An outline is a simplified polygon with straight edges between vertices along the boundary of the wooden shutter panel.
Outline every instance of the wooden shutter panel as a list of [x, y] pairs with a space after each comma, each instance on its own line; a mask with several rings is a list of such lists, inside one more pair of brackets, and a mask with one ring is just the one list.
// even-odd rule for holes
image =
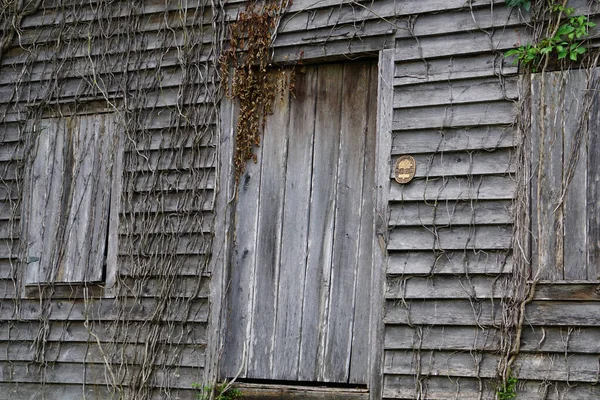
[[114, 120], [110, 114], [47, 119], [42, 121], [37, 128], [33, 157], [27, 177], [28, 195], [26, 199], [26, 210], [27, 262], [26, 283], [81, 283], [102, 281], [103, 277], [110, 201], [111, 177], [114, 150]]
[[[594, 259], [600, 245], [596, 217], [597, 213], [598, 149], [597, 110], [599, 106], [596, 93], [599, 81], [595, 72], [589, 82], [585, 69], [535, 74], [532, 79], [532, 106], [531, 110], [532, 124], [532, 158], [531, 203], [532, 260], [533, 274], [542, 280], [559, 281], [587, 280], [594, 281], [598, 279], [598, 266]], [[580, 124], [590, 117], [589, 130]], [[591, 107], [587, 109], [590, 99]]]

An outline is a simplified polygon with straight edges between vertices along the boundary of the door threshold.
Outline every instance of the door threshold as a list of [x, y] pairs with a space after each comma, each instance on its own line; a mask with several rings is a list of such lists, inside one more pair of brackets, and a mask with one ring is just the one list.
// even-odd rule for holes
[[236, 383], [232, 386], [241, 392], [242, 395], [241, 399], [248, 400], [270, 399], [273, 400], [347, 400], [369, 400], [369, 390], [362, 388], [358, 389], [310, 386], [302, 386], [271, 384], [243, 383]]

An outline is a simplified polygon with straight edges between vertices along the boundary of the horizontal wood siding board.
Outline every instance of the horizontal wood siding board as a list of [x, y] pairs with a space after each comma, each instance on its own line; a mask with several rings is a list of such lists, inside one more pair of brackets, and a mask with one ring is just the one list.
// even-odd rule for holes
[[[436, 400], [445, 400], [458, 398], [462, 400], [496, 400], [496, 395], [497, 381], [494, 379], [482, 379], [462, 377], [428, 376], [419, 381], [419, 385], [427, 395], [427, 399]], [[398, 399], [407, 400], [415, 398], [415, 378], [411, 375], [393, 375], [389, 374], [385, 376], [384, 387], [384, 399]]]
[[485, 353], [476, 353], [453, 351], [448, 352], [442, 351], [420, 351], [420, 358], [421, 362], [417, 365], [414, 358], [412, 350], [388, 350], [385, 352], [384, 369], [384, 373], [389, 374], [394, 374], [411, 375], [416, 374], [418, 369], [420, 375], [424, 375], [460, 377], [495, 378], [499, 356], [495, 354]]
[[450, 104], [443, 106], [437, 106], [399, 109], [394, 109], [393, 124], [394, 131], [421, 129], [442, 128], [461, 127], [504, 124], [510, 124], [514, 123], [516, 116], [516, 109], [514, 103], [508, 101], [462, 104]]
[[497, 78], [475, 79], [466, 80], [425, 83], [421, 83], [409, 86], [405, 85], [395, 90], [394, 103], [395, 108], [427, 107], [436, 105], [473, 103], [504, 100], [513, 100], [518, 97], [517, 78]]
[[562, 327], [542, 326], [528, 326], [523, 328], [523, 333], [521, 343], [521, 351], [534, 354], [545, 353], [569, 354], [582, 353], [596, 354], [600, 353], [600, 327], [584, 327], [566, 326]]
[[550, 300], [573, 301], [600, 301], [600, 282], [578, 283], [538, 283], [534, 295], [534, 300]]
[[406, 227], [409, 226], [424, 226], [433, 225], [439, 227], [449, 226], [470, 225], [511, 224], [513, 220], [512, 212], [513, 206], [512, 200], [483, 201], [444, 201], [437, 203], [422, 203], [418, 202], [394, 203], [390, 204], [390, 216], [389, 225]]
[[397, 300], [388, 300], [386, 304], [386, 312], [384, 318], [385, 324], [406, 324], [429, 325], [479, 325], [484, 326], [501, 323], [502, 318], [502, 308], [499, 302], [492, 302], [492, 300], [480, 300], [475, 302], [468, 300], [413, 300], [403, 303]]
[[[40, 369], [31, 367], [30, 362], [0, 362], [0, 370], [3, 374], [5, 381], [10, 382], [39, 383], [43, 379], [46, 384], [59, 384], [64, 385], [73, 384], [86, 385], [105, 381], [106, 375], [106, 366], [99, 364], [63, 363], [56, 363], [51, 367]], [[171, 388], [189, 389], [202, 375], [202, 367], [178, 367], [176, 368], [162, 368], [156, 369], [152, 377], [147, 381], [147, 386], [161, 388], [168, 381]], [[122, 377], [124, 382], [130, 381], [135, 375], [141, 373], [140, 366], [128, 366]]]
[[[512, 152], [508, 149], [501, 149], [497, 150], [468, 152], [455, 152], [414, 155], [416, 166], [415, 178], [433, 178], [445, 176], [457, 177], [460, 176], [487, 175], [492, 174], [496, 175], [514, 172], [516, 167], [512, 161], [513, 157]], [[393, 178], [395, 171], [395, 165], [399, 157], [392, 156], [392, 167], [390, 171], [390, 177]]]
[[396, 76], [394, 79], [394, 86], [401, 90], [402, 86], [431, 82], [445, 82], [457, 80], [477, 78], [487, 78], [501, 76], [509, 76], [517, 74], [519, 68], [513, 65], [509, 62], [504, 62], [504, 58], [496, 54], [483, 53], [485, 54], [472, 55], [434, 59], [409, 61], [398, 63], [396, 69]]
[[526, 320], [528, 324], [535, 326], [582, 326], [600, 326], [600, 308], [597, 301], [582, 301], [578, 302], [566, 301], [540, 301], [532, 301], [526, 308]]
[[512, 226], [500, 225], [496, 226], [492, 225], [471, 227], [434, 227], [430, 228], [424, 227], [396, 227], [390, 234], [390, 239], [388, 245], [388, 250], [423, 250], [446, 249], [450, 250], [473, 249], [506, 249], [511, 247], [512, 230]]
[[[445, 400], [458, 397], [462, 400], [496, 400], [497, 379], [487, 379], [444, 377], [429, 376], [419, 382], [428, 399], [435, 400]], [[596, 400], [600, 395], [600, 390], [597, 385], [574, 382], [553, 382], [538, 380], [519, 380], [517, 387], [518, 396], [530, 400], [561, 400], [566, 399], [589, 400]], [[385, 388], [384, 393], [385, 399], [414, 399], [415, 388], [414, 383], [414, 376], [406, 375], [387, 375], [385, 381]]]
[[[74, 301], [54, 300], [50, 302], [52, 308], [48, 317], [48, 321], [85, 321], [91, 319], [98, 321], [111, 321], [117, 319], [120, 311], [115, 307], [114, 299], [98, 299], [91, 301], [91, 304], [85, 305], [83, 300]], [[164, 318], [171, 321], [207, 322], [208, 304], [206, 299], [193, 299], [184, 307], [184, 302], [173, 302], [171, 308], [166, 311]], [[39, 320], [42, 312], [39, 305], [39, 300], [27, 300], [21, 301], [21, 309], [16, 310], [12, 301], [0, 301], [0, 319], [5, 320], [19, 319], [26, 320]], [[122, 306], [129, 313], [131, 321], [143, 321], [153, 316], [159, 299], [151, 298], [140, 299], [136, 301], [132, 298], [127, 298]]]
[[506, 30], [497, 30], [492, 33], [482, 32], [477, 31], [475, 32], [457, 33], [452, 35], [442, 36], [434, 36], [419, 38], [418, 41], [413, 38], [400, 39], [396, 40], [396, 52], [395, 57], [396, 61], [403, 61], [420, 59], [437, 58], [462, 55], [495, 52], [503, 52], [515, 46], [515, 43], [527, 42], [529, 35], [525, 29], [508, 29]]
[[454, 129], [448, 128], [444, 128], [409, 131], [396, 131], [393, 133], [392, 154], [394, 155], [428, 153], [439, 153], [459, 151], [478, 150], [491, 150], [515, 147], [514, 136], [516, 131], [513, 125], [488, 125], [480, 127], [471, 127]]
[[407, 184], [401, 185], [393, 181], [391, 185], [389, 197], [390, 201], [466, 200], [499, 200], [504, 199], [508, 200], [513, 199], [516, 187], [516, 182], [513, 177], [509, 176], [483, 175], [484, 176], [450, 177], [416, 179]]
[[479, 298], [483, 299], [502, 298], [507, 297], [507, 279], [500, 277], [477, 276], [473, 277], [441, 276], [436, 276], [432, 277], [406, 277], [388, 278], [387, 282], [385, 295], [386, 299], [462, 299]]
[[385, 349], [410, 350], [417, 348], [422, 350], [477, 351], [490, 351], [492, 352], [500, 350], [500, 331], [495, 328], [484, 328], [473, 326], [423, 326], [387, 325], [385, 332]]
[[[47, 342], [44, 355], [46, 361], [53, 363], [67, 363], [98, 364], [103, 365], [106, 361], [106, 350], [111, 348], [109, 343], [99, 346], [95, 343], [77, 343]], [[154, 363], [161, 366], [205, 367], [205, 346], [181, 344], [176, 350], [172, 350], [172, 345], [168, 343], [159, 346]], [[0, 361], [23, 362], [35, 362], [35, 355], [30, 342], [0, 342]], [[140, 354], [146, 350], [146, 344], [124, 345], [123, 351], [111, 355], [111, 362], [118, 363], [135, 363]]]
[[430, 251], [415, 251], [391, 252], [389, 261], [388, 274], [393, 275], [405, 275], [409, 274], [432, 275], [449, 274], [453, 275], [462, 274], [468, 275], [479, 274], [483, 274], [495, 276], [499, 274], [508, 273], [512, 272], [512, 256], [506, 251], [492, 251], [476, 250], [474, 251], [446, 251], [436, 254]]

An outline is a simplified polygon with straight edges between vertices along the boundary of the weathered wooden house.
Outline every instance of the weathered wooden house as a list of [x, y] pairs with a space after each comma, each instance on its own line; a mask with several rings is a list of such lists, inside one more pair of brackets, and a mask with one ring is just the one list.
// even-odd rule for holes
[[[242, 0], [0, 0], [0, 399], [187, 399], [202, 394], [197, 387], [234, 379], [246, 398], [321, 399], [600, 399], [600, 77], [596, 69], [598, 30], [587, 23], [596, 19], [600, 4], [591, 0], [555, 1], [453, 0], [299, 0], [269, 3], [250, 12]], [[226, 53], [233, 57], [249, 45], [268, 50], [247, 69], [270, 81], [250, 101], [272, 99], [258, 148], [249, 115], [262, 112], [245, 99], [224, 97], [226, 72], [235, 74], [236, 64], [218, 66]], [[504, 52], [528, 44], [532, 60], [516, 65]], [[231, 42], [231, 23], [246, 18], [246, 29]], [[252, 74], [239, 81], [242, 89], [252, 89]], [[253, 147], [254, 163], [238, 156]]]

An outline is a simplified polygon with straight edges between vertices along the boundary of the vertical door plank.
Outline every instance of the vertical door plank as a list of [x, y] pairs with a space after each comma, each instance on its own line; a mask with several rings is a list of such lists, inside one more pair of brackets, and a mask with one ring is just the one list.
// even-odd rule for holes
[[364, 112], [355, 112], [368, 97], [368, 84], [369, 70], [366, 64], [348, 64], [344, 66], [342, 112], [342, 128], [338, 177], [335, 223], [331, 278], [330, 304], [327, 325], [328, 330], [325, 348], [325, 356], [322, 374], [323, 381], [334, 382], [347, 382], [348, 378], [352, 337], [356, 272], [358, 261], [358, 244], [359, 240], [364, 159], [365, 137], [367, 118]]
[[[564, 153], [563, 182], [567, 182], [570, 164], [575, 166], [574, 173], [568, 185], [564, 202], [564, 280], [587, 280], [587, 214], [586, 210], [587, 194], [586, 186], [587, 160], [587, 149], [586, 136], [583, 131], [578, 132], [579, 123], [585, 116], [583, 111], [587, 79], [585, 70], [574, 70], [567, 73], [566, 80], [564, 106], [562, 110], [563, 115]], [[577, 150], [577, 142], [581, 143]]]
[[254, 282], [255, 252], [257, 240], [257, 227], [262, 151], [262, 146], [256, 150], [257, 162], [247, 161], [245, 171], [238, 182], [237, 201], [235, 215], [235, 242], [229, 274], [228, 291], [228, 299], [226, 313], [227, 317], [224, 344], [225, 350], [222, 361], [222, 378], [231, 378], [238, 375], [242, 378], [246, 376], [246, 366], [249, 343], [248, 339], [250, 330], [253, 293], [251, 282]]
[[254, 283], [255, 291], [253, 305], [253, 316], [250, 339], [248, 378], [270, 378], [271, 362], [275, 329], [275, 319], [277, 303], [277, 293], [281, 244], [281, 230], [282, 226], [288, 134], [290, 95], [288, 88], [290, 76], [288, 71], [279, 83], [284, 94], [276, 98], [273, 107], [273, 114], [268, 116], [263, 136], [262, 143], [264, 155], [261, 168], [260, 197], [258, 220], [258, 233], [256, 251], [256, 273]]
[[[360, 229], [359, 256], [358, 258], [354, 315], [354, 322], [352, 334], [352, 342], [349, 383], [367, 383], [369, 361], [369, 337], [368, 333], [370, 329], [369, 320], [372, 259], [373, 227], [374, 203], [373, 196], [374, 182], [376, 135], [377, 101], [377, 65], [371, 65], [369, 73], [368, 96], [364, 102], [364, 113], [368, 116], [365, 137], [364, 169]], [[358, 108], [355, 112], [361, 112]]]
[[600, 69], [594, 69], [592, 77], [592, 81], [590, 88], [593, 94], [593, 101], [590, 114], [590, 121], [589, 130], [590, 134], [588, 152], [587, 169], [588, 167], [587, 182], [587, 196], [588, 250], [588, 279], [600, 279], [600, 174], [600, 95], [598, 94], [600, 89]]
[[306, 279], [304, 292], [299, 372], [298, 379], [302, 381], [316, 381], [323, 356], [323, 348], [320, 344], [324, 333], [321, 329], [325, 326], [326, 308], [328, 300], [335, 210], [335, 196], [337, 185], [337, 172], [339, 152], [341, 122], [340, 115], [341, 110], [343, 65], [324, 65], [318, 68], [318, 82], [312, 179]]
[[534, 268], [534, 277], [546, 280], [558, 280], [563, 278], [562, 252], [563, 224], [561, 210], [554, 212], [561, 193], [563, 144], [562, 137], [561, 99], [564, 94], [564, 82], [561, 75], [546, 76], [545, 88], [542, 83], [543, 77], [539, 75], [532, 79], [532, 163], [533, 167], [532, 190], [532, 231], [535, 239], [532, 250], [532, 260]]
[[313, 141], [315, 113], [317, 68], [308, 68], [305, 74], [296, 74], [296, 98], [292, 102], [290, 114], [289, 137], [286, 172], [286, 179], [279, 280], [275, 338], [273, 356], [272, 375], [274, 379], [289, 380], [297, 380], [300, 340], [307, 245]]

